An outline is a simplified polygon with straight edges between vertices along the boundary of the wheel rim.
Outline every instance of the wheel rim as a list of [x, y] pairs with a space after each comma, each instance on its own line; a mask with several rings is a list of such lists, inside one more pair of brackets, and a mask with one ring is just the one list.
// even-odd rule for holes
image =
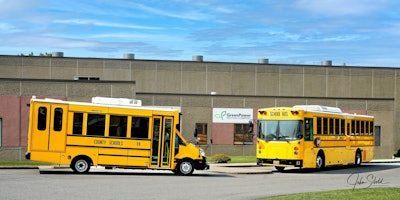
[[316, 161], [316, 165], [317, 169], [318, 169], [322, 168], [323, 162], [323, 158], [319, 155], [318, 154]]
[[182, 162], [180, 166], [180, 170], [182, 174], [189, 174], [192, 170], [193, 166], [192, 166], [191, 162], [185, 161], [183, 162]]
[[87, 171], [87, 170], [89, 166], [87, 161], [82, 159], [78, 160], [75, 164], [75, 167], [76, 171], [81, 173]]

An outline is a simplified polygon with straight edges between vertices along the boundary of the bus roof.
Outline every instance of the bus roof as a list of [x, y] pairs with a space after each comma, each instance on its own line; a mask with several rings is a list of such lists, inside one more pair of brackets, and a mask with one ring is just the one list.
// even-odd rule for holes
[[[32, 97], [31, 101], [38, 102], [55, 103], [73, 105], [94, 106], [104, 107], [119, 108], [135, 109], [142, 110], [153, 110], [171, 112], [176, 112], [176, 111], [180, 112], [180, 108], [171, 106], [172, 107], [166, 106], [141, 106], [133, 105], [129, 105], [129, 100], [128, 100], [121, 98], [114, 98], [115, 100], [108, 103], [106, 101], [82, 102], [72, 101], [68, 101], [57, 99], [49, 98], [41, 99], [37, 99], [34, 97]], [[118, 103], [119, 101], [123, 102], [119, 104]], [[112, 98], [107, 98], [110, 99]], [[140, 104], [141, 105], [141, 101]]]
[[301, 109], [305, 111], [314, 111], [328, 113], [342, 113], [342, 111], [341, 109], [336, 107], [332, 107], [316, 105], [296, 105], [292, 108], [296, 108]]
[[337, 114], [341, 114], [345, 116], [356, 116], [361, 117], [374, 118], [373, 116], [367, 115], [362, 115], [354, 113], [354, 114], [347, 113], [343, 113], [341, 109], [336, 107], [323, 106], [317, 105], [296, 105], [292, 108], [301, 109], [307, 112], [315, 112], [326, 113]]

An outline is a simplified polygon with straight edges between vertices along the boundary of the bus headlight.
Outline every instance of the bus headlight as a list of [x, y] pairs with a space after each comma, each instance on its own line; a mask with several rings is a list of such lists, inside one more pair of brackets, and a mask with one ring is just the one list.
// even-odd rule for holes
[[205, 152], [201, 147], [200, 149], [200, 155], [204, 157], [206, 156]]

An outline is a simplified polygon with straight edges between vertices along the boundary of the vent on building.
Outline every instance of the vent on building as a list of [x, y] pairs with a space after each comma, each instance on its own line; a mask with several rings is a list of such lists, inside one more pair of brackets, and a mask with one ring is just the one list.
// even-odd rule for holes
[[203, 61], [203, 56], [199, 55], [195, 55], [197, 56], [192, 56], [192, 61], [201, 62]]
[[324, 62], [323, 60], [321, 64], [324, 66], [332, 66], [332, 61], [330, 60], [325, 60]]
[[64, 53], [62, 52], [52, 52], [52, 57], [64, 57]]
[[99, 77], [91, 76], [74, 76], [74, 80], [100, 80], [100, 78]]
[[258, 59], [258, 63], [261, 64], [268, 64], [269, 63], [269, 59], [263, 58], [262, 59]]
[[125, 55], [124, 53], [124, 59], [135, 59], [135, 54], [130, 53], [126, 53]]

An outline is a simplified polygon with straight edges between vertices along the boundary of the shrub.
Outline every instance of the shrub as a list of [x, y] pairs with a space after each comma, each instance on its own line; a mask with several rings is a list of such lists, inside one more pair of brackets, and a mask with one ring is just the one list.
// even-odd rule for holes
[[395, 158], [396, 157], [400, 157], [400, 148], [398, 151], [394, 153]]
[[228, 155], [223, 154], [216, 154], [211, 157], [211, 161], [217, 163], [227, 163], [232, 160], [231, 159]]

